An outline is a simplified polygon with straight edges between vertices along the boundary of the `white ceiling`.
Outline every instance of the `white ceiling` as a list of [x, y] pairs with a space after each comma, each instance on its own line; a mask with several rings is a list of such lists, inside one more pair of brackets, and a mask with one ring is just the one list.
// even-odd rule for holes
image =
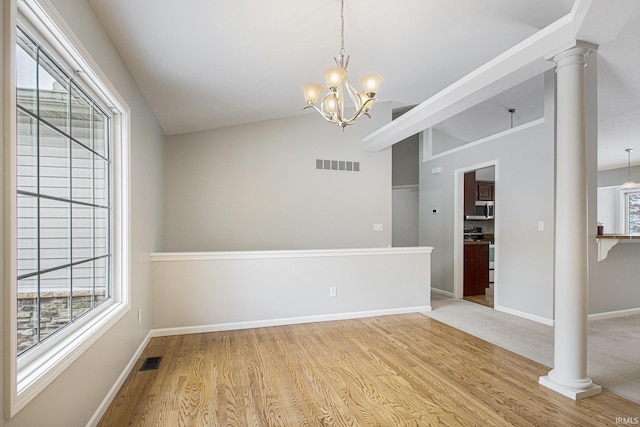
[[[339, 2], [335, 0], [162, 0], [89, 0], [112, 39], [166, 134], [176, 134], [302, 114], [304, 102], [299, 85], [308, 81], [322, 82], [322, 69], [331, 65], [340, 48]], [[345, 0], [345, 48], [351, 58], [349, 71], [352, 81], [365, 72], [378, 72], [385, 76], [379, 95], [380, 101], [392, 101], [395, 108], [418, 104], [570, 11], [574, 0], [397, 0], [393, 1]], [[640, 7], [636, 9], [617, 39], [599, 48], [599, 169], [626, 166], [626, 147], [638, 148], [631, 161], [640, 165], [640, 72]], [[521, 91], [512, 91], [514, 97], [495, 100], [488, 112], [508, 121], [510, 115], [501, 107], [518, 108], [523, 115], [528, 97]], [[475, 113], [479, 126], [491, 120]], [[522, 87], [531, 89], [540, 86], [534, 82]]]

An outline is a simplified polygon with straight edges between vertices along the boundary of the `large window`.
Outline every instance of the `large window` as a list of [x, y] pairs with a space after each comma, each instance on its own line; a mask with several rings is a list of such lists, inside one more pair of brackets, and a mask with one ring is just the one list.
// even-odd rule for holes
[[13, 138], [4, 139], [9, 184], [5, 193], [6, 235], [10, 250], [5, 251], [6, 284], [14, 298], [5, 299], [5, 312], [10, 314], [3, 347], [8, 368], [5, 375], [7, 403], [5, 416], [13, 417], [129, 311], [128, 172], [129, 108], [48, 0], [21, 0], [17, 5], [17, 14], [8, 14], [15, 37], [4, 37], [4, 52], [11, 52], [6, 67], [16, 71], [7, 82], [14, 93], [6, 99], [15, 106], [3, 110]]
[[18, 29], [16, 53], [17, 71], [17, 282], [17, 351], [19, 355], [30, 350], [96, 307], [111, 296], [110, 266], [111, 262], [110, 230], [111, 226], [109, 133], [110, 119], [105, 110], [30, 37], [22, 29]]
[[626, 229], [628, 233], [640, 233], [640, 191], [632, 191], [624, 194], [625, 202], [625, 217]]

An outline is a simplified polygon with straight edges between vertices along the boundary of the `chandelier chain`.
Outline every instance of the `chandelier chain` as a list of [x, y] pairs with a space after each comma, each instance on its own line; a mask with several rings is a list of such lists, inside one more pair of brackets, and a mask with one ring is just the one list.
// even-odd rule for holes
[[340, 54], [344, 56], [345, 51], [345, 47], [344, 26], [344, 0], [340, 0], [341, 2], [341, 47]]

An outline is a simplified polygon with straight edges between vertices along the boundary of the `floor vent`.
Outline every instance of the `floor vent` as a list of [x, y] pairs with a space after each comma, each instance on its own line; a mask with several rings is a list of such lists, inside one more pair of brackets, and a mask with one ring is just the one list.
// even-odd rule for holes
[[145, 359], [140, 370], [141, 371], [154, 370], [158, 369], [162, 357], [151, 357]]
[[338, 171], [351, 172], [360, 172], [360, 162], [353, 161], [339, 160], [334, 160], [316, 159], [316, 170]]

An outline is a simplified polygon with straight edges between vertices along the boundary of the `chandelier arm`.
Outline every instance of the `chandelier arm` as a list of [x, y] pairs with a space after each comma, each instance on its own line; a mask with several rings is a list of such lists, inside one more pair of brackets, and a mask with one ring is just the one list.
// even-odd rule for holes
[[342, 88], [341, 87], [338, 91], [338, 103], [337, 116], [337, 120], [339, 123], [343, 121], [344, 117], [344, 92]]
[[[323, 98], [322, 102], [321, 107], [323, 114], [328, 121], [335, 124], [339, 124], [339, 118], [341, 117], [340, 102], [340, 93], [339, 88], [334, 92], [328, 92]], [[331, 95], [333, 95], [335, 100], [335, 112], [325, 111], [325, 100]]]
[[363, 115], [365, 115], [370, 118], [372, 117], [368, 114], [369, 113], [364, 111], [364, 109], [367, 105], [375, 100], [375, 98], [368, 98], [363, 104], [349, 120], [345, 120], [346, 124], [350, 125]]
[[360, 103], [357, 96], [358, 92], [350, 83], [348, 76], [344, 78], [345, 86], [354, 105], [354, 106], [358, 107]]
[[313, 105], [309, 105], [303, 108], [303, 110], [304, 110], [308, 108], [312, 108], [318, 112], [324, 119], [330, 123], [337, 124], [338, 124], [332, 117], [322, 112], [317, 106]]

